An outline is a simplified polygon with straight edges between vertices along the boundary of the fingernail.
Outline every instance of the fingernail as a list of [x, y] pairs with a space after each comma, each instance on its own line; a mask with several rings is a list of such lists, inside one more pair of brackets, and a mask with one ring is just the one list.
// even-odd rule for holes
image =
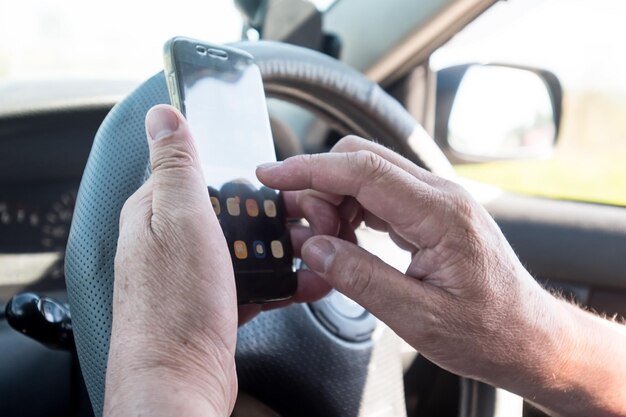
[[257, 166], [258, 169], [270, 169], [281, 165], [283, 163], [281, 162], [268, 162], [270, 163], [265, 163]]
[[319, 273], [325, 273], [329, 265], [333, 262], [336, 252], [335, 247], [327, 240], [322, 238], [318, 238], [306, 243], [303, 248], [303, 257], [305, 262], [312, 271]]
[[177, 130], [179, 126], [179, 118], [177, 114], [166, 106], [158, 106], [151, 109], [146, 116], [146, 129], [150, 138], [155, 141], [165, 137], [169, 136]]

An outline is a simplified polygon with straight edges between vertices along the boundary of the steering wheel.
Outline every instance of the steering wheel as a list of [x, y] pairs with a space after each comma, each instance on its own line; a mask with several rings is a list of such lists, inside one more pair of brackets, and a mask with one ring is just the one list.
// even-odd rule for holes
[[[240, 389], [274, 407], [283, 414], [305, 416], [401, 416], [406, 414], [398, 339], [388, 328], [354, 306], [348, 306], [335, 296], [331, 296], [315, 306], [297, 305], [264, 313], [239, 329], [236, 359]], [[153, 105], [170, 102], [163, 72], [150, 78], [111, 110], [96, 135], [79, 190], [66, 256], [66, 279], [77, 351], [81, 368], [95, 414], [102, 415], [108, 350], [110, 339], [114, 274], [113, 266], [118, 236], [119, 214], [126, 199], [138, 189], [149, 175], [149, 160], [144, 128], [145, 115]], [[341, 133], [356, 134], [366, 138], [376, 138], [420, 165], [445, 176], [452, 168], [434, 142], [398, 102], [355, 70], [323, 54], [291, 45], [261, 41], [252, 43], [243, 42], [233, 45], [251, 53], [260, 67], [267, 96], [281, 99], [311, 110]]]

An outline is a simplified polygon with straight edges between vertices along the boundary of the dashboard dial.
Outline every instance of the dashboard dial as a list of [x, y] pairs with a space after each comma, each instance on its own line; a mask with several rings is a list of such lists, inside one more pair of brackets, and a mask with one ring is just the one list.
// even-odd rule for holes
[[42, 221], [40, 242], [42, 247], [54, 250], [64, 250], [69, 235], [70, 225], [76, 198], [75, 192], [66, 192], [58, 200], [54, 202], [44, 215]]
[[64, 256], [76, 197], [77, 183], [52, 183], [54, 184], [20, 185], [0, 186], [0, 300], [22, 288], [62, 288], [64, 272]]
[[20, 253], [33, 251], [34, 247], [32, 237], [39, 233], [42, 221], [42, 217], [41, 212], [37, 205], [27, 201], [0, 201], [0, 252], [5, 253]]
[[3, 188], [0, 193], [0, 254], [19, 254], [49, 252], [60, 252], [64, 251], [68, 236], [76, 197], [76, 186], [72, 184], [44, 184], [40, 186], [15, 186]]

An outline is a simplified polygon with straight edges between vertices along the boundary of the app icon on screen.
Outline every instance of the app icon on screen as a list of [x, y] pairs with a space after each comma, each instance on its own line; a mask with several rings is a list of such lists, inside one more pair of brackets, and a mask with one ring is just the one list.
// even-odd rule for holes
[[247, 247], [244, 241], [238, 240], [234, 242], [234, 252], [237, 259], [241, 259], [242, 260], [247, 258], [248, 254]]
[[256, 200], [250, 198], [245, 201], [246, 210], [248, 215], [251, 217], [257, 217], [259, 214], [259, 207]]
[[264, 200], [264, 210], [267, 217], [269, 217], [273, 218], [277, 216], [277, 212], [275, 203], [271, 200]]
[[266, 257], [266, 249], [264, 243], [261, 241], [254, 241], [253, 244], [253, 248], [254, 254], [256, 258], [262, 259]]
[[283, 246], [281, 242], [277, 240], [273, 240], [271, 243], [270, 248], [271, 248], [271, 252], [274, 258], [280, 259], [284, 257], [284, 251]]
[[232, 216], [239, 216], [240, 214], [240, 198], [238, 197], [231, 197], [226, 200], [227, 209], [228, 213]]

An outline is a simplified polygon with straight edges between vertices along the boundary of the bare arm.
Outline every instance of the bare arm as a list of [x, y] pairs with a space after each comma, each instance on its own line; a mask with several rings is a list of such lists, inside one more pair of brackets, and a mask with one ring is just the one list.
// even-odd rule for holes
[[555, 361], [552, 374], [540, 369], [528, 376], [540, 382], [535, 388], [522, 384], [516, 385], [517, 392], [539, 405], [555, 411], [558, 415], [571, 416], [577, 415], [610, 416], [626, 416], [626, 327], [618, 323], [597, 316], [563, 300], [554, 300], [562, 312], [564, 332], [560, 337], [560, 343], [555, 343], [559, 348], [551, 356]]
[[[293, 157], [282, 163], [259, 167], [257, 174], [266, 185], [292, 192], [287, 201], [290, 211], [304, 214], [318, 236], [309, 239], [302, 248], [303, 260], [323, 279], [370, 310], [430, 360], [455, 373], [477, 379], [508, 389], [558, 413], [570, 416], [609, 416], [626, 415], [626, 335], [622, 326], [599, 318], [557, 299], [543, 289], [524, 268], [490, 215], [459, 186], [429, 173], [389, 150], [366, 140], [350, 137], [339, 142], [330, 154]], [[346, 224], [354, 228], [363, 221], [372, 228], [387, 232], [397, 244], [413, 253], [412, 261], [406, 272], [397, 271], [372, 254], [337, 236], [345, 235]]]

